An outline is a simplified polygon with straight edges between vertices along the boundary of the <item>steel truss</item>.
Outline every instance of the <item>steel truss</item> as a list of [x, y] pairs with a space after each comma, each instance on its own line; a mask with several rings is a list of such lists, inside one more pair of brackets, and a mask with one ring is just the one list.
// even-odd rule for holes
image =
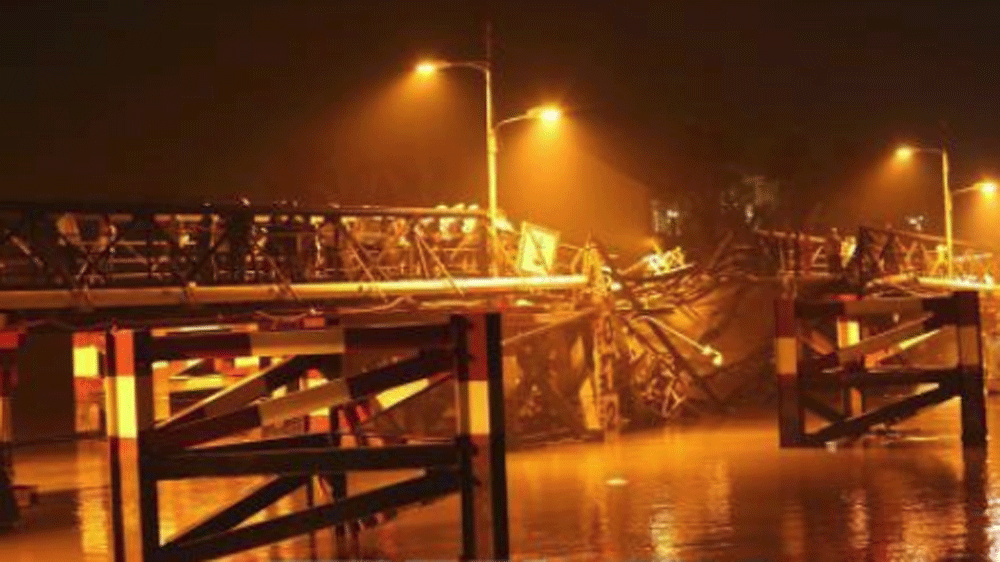
[[759, 273], [805, 280], [841, 280], [857, 287], [864, 287], [873, 281], [914, 279], [939, 284], [978, 283], [992, 286], [1000, 274], [1000, 254], [991, 249], [960, 241], [955, 241], [954, 278], [947, 277], [947, 256], [944, 238], [920, 233], [862, 226], [854, 236], [841, 237], [834, 232], [824, 237], [801, 232], [759, 231], [755, 232], [757, 245], [762, 257]]
[[[464, 296], [497, 286], [497, 291], [519, 290], [530, 283], [517, 269], [515, 259], [521, 240], [517, 233], [503, 230], [493, 239], [486, 214], [476, 211], [373, 207], [303, 209], [296, 207], [260, 207], [233, 205], [179, 206], [137, 206], [86, 204], [0, 203], [0, 309], [17, 310], [30, 306], [38, 309], [105, 308], [135, 306], [170, 306], [190, 302], [211, 305], [282, 300], [377, 299], [424, 294]], [[562, 245], [546, 277], [558, 285], [558, 277], [571, 275], [577, 249]], [[498, 277], [496, 283], [481, 280]]]

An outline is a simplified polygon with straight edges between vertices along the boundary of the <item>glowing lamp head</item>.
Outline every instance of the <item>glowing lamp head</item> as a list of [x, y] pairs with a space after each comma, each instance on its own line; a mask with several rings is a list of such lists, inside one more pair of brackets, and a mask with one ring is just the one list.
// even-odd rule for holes
[[896, 149], [895, 154], [896, 159], [903, 161], [904, 160], [908, 160], [912, 158], [915, 152], [914, 148], [909, 146], [903, 145]]
[[562, 115], [562, 111], [559, 108], [552, 107], [548, 108], [542, 109], [539, 115], [541, 120], [548, 122], [555, 122], [561, 119]]
[[527, 115], [532, 118], [539, 119], [545, 122], [552, 123], [559, 121], [562, 116], [562, 110], [555, 106], [542, 106], [536, 107], [528, 111]]
[[425, 61], [416, 65], [415, 70], [418, 74], [424, 76], [428, 76], [433, 74], [437, 72], [439, 68], [439, 64], [432, 61]]
[[993, 195], [997, 193], [998, 187], [996, 182], [992, 181], [984, 181], [979, 183], [979, 188], [980, 192], [987, 195]]

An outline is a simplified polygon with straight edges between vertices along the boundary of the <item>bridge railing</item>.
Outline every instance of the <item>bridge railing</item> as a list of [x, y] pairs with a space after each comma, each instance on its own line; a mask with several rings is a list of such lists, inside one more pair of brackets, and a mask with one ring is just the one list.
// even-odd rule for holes
[[[232, 205], [180, 206], [141, 206], [86, 204], [0, 203], [0, 289], [79, 289], [113, 287], [258, 284], [458, 278], [516, 274], [516, 255], [520, 235], [510, 228], [500, 229], [494, 243], [488, 215], [476, 210], [369, 207], [330, 207], [313, 209]], [[569, 272], [572, 256], [562, 247], [553, 274]]]
[[[822, 236], [795, 231], [789, 232], [760, 230], [756, 232], [757, 242], [763, 258], [759, 263], [764, 273], [802, 277], [830, 276], [847, 278], [856, 284], [863, 285], [870, 281], [889, 276], [902, 275], [929, 278], [948, 278], [947, 253], [944, 238], [920, 233], [862, 226], [855, 235], [840, 237], [835, 232]], [[1000, 275], [1000, 257], [993, 250], [963, 241], [955, 241], [953, 265], [955, 279], [991, 283]]]
[[428, 278], [483, 275], [489, 268], [490, 248], [486, 234], [488, 219], [482, 212], [399, 208], [340, 208], [312, 209], [236, 206], [177, 207], [125, 207], [106, 205], [51, 205], [5, 203], [0, 206], [0, 288], [77, 287], [196, 284], [226, 284]]

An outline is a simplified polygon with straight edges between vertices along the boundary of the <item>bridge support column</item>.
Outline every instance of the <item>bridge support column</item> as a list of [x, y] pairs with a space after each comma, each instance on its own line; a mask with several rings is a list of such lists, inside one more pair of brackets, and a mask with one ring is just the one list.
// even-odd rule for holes
[[795, 301], [790, 299], [781, 299], [776, 301], [775, 310], [776, 331], [775, 348], [775, 361], [779, 407], [779, 438], [781, 447], [804, 446], [805, 434], [805, 418], [803, 406], [801, 402], [801, 384], [798, 367], [799, 346], [797, 336], [795, 309]]
[[148, 458], [142, 447], [146, 432], [153, 427], [154, 420], [153, 367], [146, 356], [146, 344], [151, 337], [148, 331], [121, 330], [111, 333], [108, 342], [108, 373], [105, 379], [105, 393], [107, 420], [111, 499], [110, 549], [116, 562], [144, 562], [152, 560], [159, 543], [159, 514], [156, 480], [149, 477]]
[[462, 560], [506, 560], [509, 556], [508, 515], [506, 477], [504, 398], [502, 374], [502, 352], [501, 323], [499, 314], [453, 317], [452, 325], [458, 333], [456, 380], [457, 438], [461, 452], [461, 484]]
[[981, 343], [981, 325], [978, 294], [972, 291], [959, 291], [955, 293], [957, 313], [958, 345], [958, 368], [960, 377], [962, 437], [962, 441], [965, 446], [985, 447], [987, 434], [985, 400], [985, 391]]

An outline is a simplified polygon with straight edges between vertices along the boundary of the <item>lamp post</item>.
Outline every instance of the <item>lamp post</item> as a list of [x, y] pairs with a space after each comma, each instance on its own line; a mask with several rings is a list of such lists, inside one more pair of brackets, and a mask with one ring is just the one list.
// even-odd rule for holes
[[908, 146], [901, 146], [896, 151], [896, 158], [903, 160], [909, 160], [915, 153], [919, 152], [939, 154], [941, 158], [942, 176], [942, 183], [944, 206], [945, 238], [947, 258], [947, 273], [949, 278], [953, 277], [954, 269], [953, 250], [952, 201], [952, 194], [949, 187], [949, 163], [947, 151], [943, 148], [920, 148]]
[[484, 76], [485, 98], [488, 195], [488, 213], [490, 221], [490, 237], [495, 243], [497, 239], [498, 203], [497, 158], [499, 147], [497, 137], [498, 130], [503, 126], [519, 121], [530, 119], [537, 119], [553, 123], [561, 118], [562, 111], [554, 106], [540, 106], [533, 108], [522, 114], [497, 122], [494, 119], [491, 66], [489, 60], [477, 60], [473, 61], [427, 61], [419, 63], [416, 67], [416, 72], [423, 75], [431, 75], [446, 68], [464, 68], [476, 70]]
[[485, 117], [487, 156], [488, 199], [488, 206], [492, 232], [495, 236], [497, 213], [497, 158], [498, 146], [496, 138], [496, 127], [494, 126], [492, 90], [492, 74], [489, 60], [481, 61], [426, 61], [418, 64], [415, 69], [419, 74], [430, 75], [447, 68], [464, 68], [476, 70], [483, 75], [485, 87]]

